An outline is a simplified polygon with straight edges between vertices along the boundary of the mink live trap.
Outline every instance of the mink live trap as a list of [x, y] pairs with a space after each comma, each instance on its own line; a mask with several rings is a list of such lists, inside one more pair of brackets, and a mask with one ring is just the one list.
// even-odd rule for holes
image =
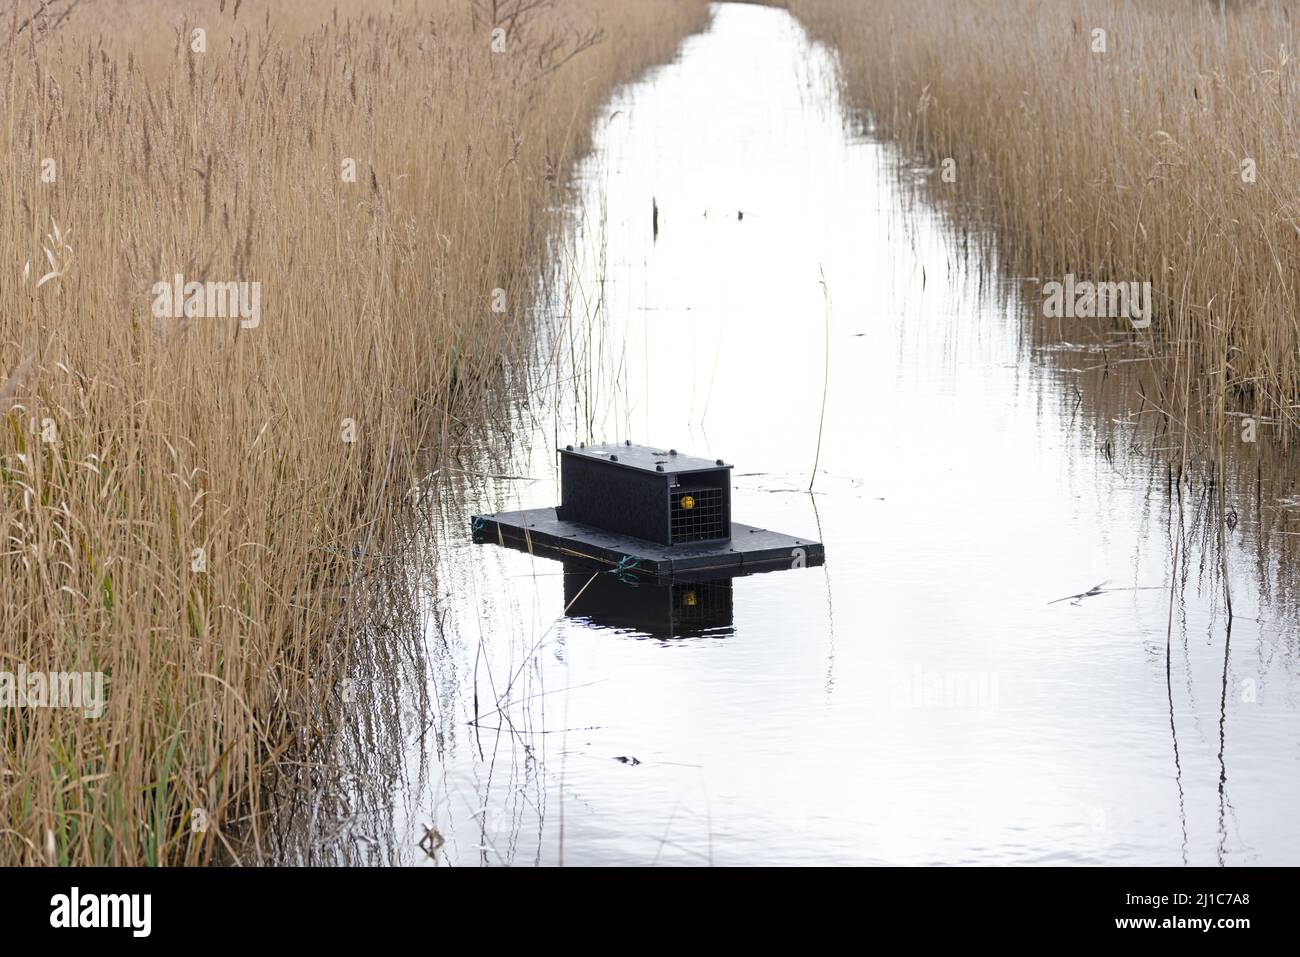
[[474, 542], [491, 542], [556, 559], [585, 559], [624, 573], [656, 579], [729, 577], [763, 571], [821, 565], [825, 552], [820, 542], [733, 522], [731, 514], [731, 464], [627, 442], [621, 445], [567, 446], [560, 451], [562, 501], [558, 507], [501, 512], [471, 518]]

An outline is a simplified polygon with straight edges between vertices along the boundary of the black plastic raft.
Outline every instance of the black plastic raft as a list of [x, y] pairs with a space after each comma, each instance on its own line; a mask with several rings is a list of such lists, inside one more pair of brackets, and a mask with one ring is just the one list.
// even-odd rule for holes
[[824, 546], [813, 540], [736, 523], [731, 520], [731, 466], [720, 460], [708, 460], [668, 450], [629, 444], [560, 449], [562, 501], [558, 508], [538, 508], [472, 517], [473, 541], [490, 542], [558, 559], [586, 559], [623, 573], [659, 579], [689, 578], [699, 580], [823, 564]]

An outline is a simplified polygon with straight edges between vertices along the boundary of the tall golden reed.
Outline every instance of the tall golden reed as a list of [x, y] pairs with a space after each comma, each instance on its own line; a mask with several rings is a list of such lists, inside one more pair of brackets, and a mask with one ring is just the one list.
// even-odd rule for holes
[[[1300, 11], [1274, 0], [1246, 3], [1086, 0], [789, 0], [786, 4], [814, 35], [838, 51], [847, 94], [873, 117], [878, 130], [935, 166], [934, 188], [993, 230], [1001, 260], [1015, 274], [1053, 278], [1069, 273], [1096, 281], [1151, 281], [1157, 315], [1144, 335], [1153, 352], [1171, 358], [1158, 404], [1179, 418], [1185, 405], [1211, 413], [1222, 433], [1227, 410], [1277, 417], [1280, 438], [1294, 437], [1300, 376], [1300, 231]], [[955, 161], [956, 183], [944, 184], [937, 172], [945, 158]]]
[[[0, 672], [105, 672], [108, 706], [97, 721], [70, 709], [0, 707], [0, 863], [198, 864], [224, 856], [241, 829], [253, 847], [276, 761], [311, 738], [315, 711], [337, 690], [347, 658], [349, 579], [370, 561], [408, 487], [448, 453], [527, 342], [541, 256], [590, 124], [612, 88], [672, 53], [708, 16], [703, 0], [529, 2], [254, 0], [105, 0], [79, 5], [26, 3], [0, 28], [1, 148], [7, 173], [0, 196]], [[153, 286], [181, 274], [186, 282], [261, 282], [260, 321], [155, 316]]]

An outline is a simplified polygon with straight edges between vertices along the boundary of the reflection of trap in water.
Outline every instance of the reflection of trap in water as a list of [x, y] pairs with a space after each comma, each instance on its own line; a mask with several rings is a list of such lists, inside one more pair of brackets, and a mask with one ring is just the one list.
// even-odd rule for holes
[[699, 582], [685, 581], [658, 582], [651, 579], [638, 580], [632, 575], [613, 575], [600, 566], [581, 561], [564, 561], [564, 598], [567, 617], [587, 621], [594, 625], [623, 630], [633, 630], [661, 638], [707, 635], [721, 637], [731, 634], [733, 629], [733, 591], [731, 578]]
[[730, 464], [680, 454], [674, 449], [662, 451], [630, 444], [561, 449], [562, 504], [557, 508], [532, 509], [472, 517], [474, 542], [492, 542], [556, 558], [586, 558], [621, 572], [631, 569], [654, 578], [748, 573], [823, 564], [824, 547], [818, 542], [731, 522]]

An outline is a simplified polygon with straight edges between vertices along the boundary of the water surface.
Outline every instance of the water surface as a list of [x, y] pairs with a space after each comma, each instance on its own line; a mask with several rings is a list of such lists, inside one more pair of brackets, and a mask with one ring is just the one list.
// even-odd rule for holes
[[[708, 32], [688, 40], [678, 60], [617, 95], [597, 127], [594, 152], [581, 168], [571, 230], [556, 245], [537, 364], [514, 411], [514, 447], [461, 465], [459, 491], [437, 507], [420, 605], [424, 661], [400, 693], [402, 761], [381, 784], [395, 861], [460, 864], [747, 864], [900, 863], [1292, 864], [1300, 860], [1300, 687], [1294, 607], [1277, 592], [1288, 572], [1260, 509], [1245, 507], [1220, 551], [1189, 477], [1181, 527], [1159, 430], [1145, 427], [1121, 341], [1098, 343], [1085, 328], [1042, 327], [1016, 286], [996, 283], [996, 263], [957, 236], [915, 191], [891, 149], [860, 133], [837, 95], [833, 61], [780, 9], [722, 3]], [[735, 462], [735, 519], [824, 541], [826, 566], [738, 578], [710, 594], [714, 617], [678, 626], [565, 614], [567, 578], [560, 563], [468, 541], [470, 514], [558, 503], [556, 444], [630, 439]], [[1053, 603], [1107, 581], [1102, 594]], [[570, 569], [569, 598], [590, 575]], [[1229, 642], [1225, 594], [1235, 612]]]

